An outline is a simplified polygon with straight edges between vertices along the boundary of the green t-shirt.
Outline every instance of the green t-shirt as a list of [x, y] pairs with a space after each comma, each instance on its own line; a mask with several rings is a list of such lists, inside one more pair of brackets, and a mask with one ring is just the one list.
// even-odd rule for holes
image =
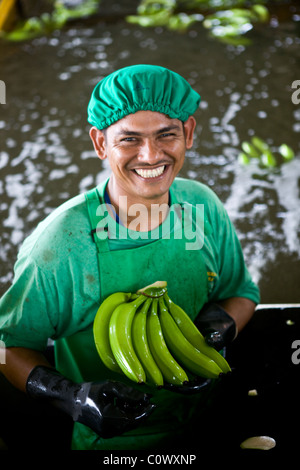
[[[64, 375], [77, 382], [110, 379], [118, 380], [133, 385], [125, 376], [111, 372], [102, 364], [94, 345], [91, 327], [100, 303], [100, 280], [96, 247], [92, 237], [85, 196], [81, 194], [66, 202], [45, 219], [23, 243], [16, 263], [13, 284], [0, 300], [0, 338], [8, 347], [17, 346], [44, 351], [50, 337], [55, 341], [56, 367]], [[215, 194], [206, 186], [197, 182], [177, 178], [170, 189], [170, 203], [177, 201], [184, 203], [204, 205], [204, 243], [201, 249], [206, 270], [209, 288], [209, 302], [236, 296], [249, 298], [256, 303], [260, 302], [258, 287], [253, 283], [245, 265], [241, 248], [234, 229], [223, 206]], [[73, 437], [73, 449], [133, 449], [159, 445], [163, 439], [170, 438], [172, 432], [182, 431], [182, 422], [188, 424], [203, 401], [207, 400], [210, 392], [208, 388], [203, 394], [183, 397], [166, 390], [152, 391], [157, 408], [142, 427], [111, 439], [101, 439], [86, 426], [75, 423]], [[117, 238], [110, 232], [109, 245], [110, 250], [133, 249], [157, 239], [167, 230], [174, 228], [168, 216], [160, 227], [135, 239], [131, 231], [111, 222], [110, 228], [115, 227], [121, 238]], [[105, 184], [98, 188], [103, 193]]]
[[[85, 197], [81, 194], [64, 203], [39, 224], [30, 236], [26, 238], [20, 250], [15, 267], [13, 284], [0, 300], [0, 338], [7, 347], [24, 347], [43, 351], [49, 338], [55, 339], [67, 337], [92, 325], [96, 313], [99, 306], [100, 293], [99, 288], [99, 275], [95, 243], [92, 238], [90, 224], [87, 212]], [[194, 204], [204, 204], [205, 219], [209, 228], [205, 234], [202, 252], [206, 265], [209, 284], [209, 300], [214, 301], [236, 296], [249, 298], [257, 304], [259, 300], [259, 292], [257, 287], [252, 281], [244, 262], [242, 251], [233, 226], [222, 204], [213, 191], [201, 183], [180, 178], [176, 178], [171, 188], [171, 193], [175, 194], [177, 200]], [[123, 235], [121, 240], [113, 239], [110, 243], [110, 249], [133, 248], [150, 240], [143, 240], [126, 240]], [[157, 233], [151, 238], [156, 239]]]

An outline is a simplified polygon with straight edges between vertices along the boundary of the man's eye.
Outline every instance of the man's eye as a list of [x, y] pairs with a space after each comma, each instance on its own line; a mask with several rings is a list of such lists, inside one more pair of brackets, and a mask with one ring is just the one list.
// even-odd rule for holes
[[175, 135], [174, 133], [162, 133], [164, 134], [160, 134], [160, 137], [164, 138], [176, 136]]
[[121, 142], [134, 142], [136, 139], [133, 137], [128, 137], [121, 139]]

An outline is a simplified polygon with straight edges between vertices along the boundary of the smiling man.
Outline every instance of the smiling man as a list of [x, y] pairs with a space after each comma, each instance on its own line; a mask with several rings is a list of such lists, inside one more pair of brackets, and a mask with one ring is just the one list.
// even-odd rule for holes
[[100, 159], [108, 158], [112, 174], [107, 186], [107, 192], [113, 206], [117, 208], [120, 217], [128, 217], [128, 207], [138, 204], [143, 204], [148, 210], [149, 218], [144, 220], [144, 226], [139, 229], [144, 232], [153, 228], [153, 209], [151, 214], [151, 208], [156, 204], [161, 206], [166, 203], [164, 216], [168, 212], [169, 189], [184, 163], [186, 149], [192, 148], [193, 138], [193, 132], [196, 124], [195, 120], [191, 115], [184, 124], [177, 119], [172, 119], [164, 114], [147, 110], [145, 111], [138, 111], [125, 117], [110, 126], [104, 133], [96, 127], [91, 127], [90, 134], [96, 152]]
[[[88, 120], [91, 125], [90, 134], [96, 153], [100, 159], [108, 159], [111, 169], [111, 176], [95, 188], [66, 202], [45, 219], [24, 242], [17, 259], [13, 284], [1, 299], [0, 322], [0, 338], [6, 345], [6, 364], [1, 364], [1, 371], [13, 384], [33, 398], [49, 402], [69, 414], [75, 422], [72, 445], [74, 449], [153, 449], [160, 448], [194, 429], [191, 420], [197, 421], [213, 383], [205, 380], [180, 387], [167, 386], [159, 390], [147, 385], [137, 387], [124, 376], [107, 369], [98, 357], [93, 338], [92, 325], [99, 306], [113, 292], [133, 292], [158, 280], [167, 280], [169, 296], [185, 310], [206, 337], [207, 342], [219, 350], [231, 342], [250, 319], [259, 300], [258, 288], [252, 281], [245, 265], [241, 248], [234, 229], [222, 204], [213, 191], [202, 183], [177, 177], [184, 163], [186, 150], [192, 147], [196, 122], [193, 116], [200, 102], [200, 97], [183, 77], [163, 67], [148, 65], [137, 65], [114, 71], [95, 86], [88, 108]], [[55, 364], [50, 365], [44, 354], [49, 337], [55, 342]], [[187, 244], [191, 232], [202, 241], [195, 250]]]

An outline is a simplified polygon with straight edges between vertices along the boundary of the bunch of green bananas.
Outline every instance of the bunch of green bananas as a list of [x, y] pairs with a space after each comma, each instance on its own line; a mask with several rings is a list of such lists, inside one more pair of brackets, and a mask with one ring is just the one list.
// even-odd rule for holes
[[203, 336], [183, 309], [173, 302], [168, 296], [167, 285], [166, 281], [159, 281], [134, 293], [117, 292], [106, 298], [99, 308], [94, 321], [93, 329], [95, 344], [99, 355], [105, 365], [113, 371], [123, 373], [134, 382], [151, 384], [161, 387], [166, 383], [181, 385], [189, 381], [192, 375], [200, 376], [206, 378], [218, 378], [221, 373], [226, 373], [231, 370], [225, 358], [213, 348], [207, 345]]
[[271, 168], [277, 166], [278, 164], [292, 160], [295, 156], [293, 149], [286, 144], [281, 144], [278, 150], [278, 155], [274, 155], [270, 148], [268, 144], [260, 138], [256, 136], [253, 136], [250, 143], [246, 141], [242, 142], [242, 151], [239, 153], [238, 158], [239, 162], [244, 165], [248, 165], [252, 159], [256, 159], [262, 167]]

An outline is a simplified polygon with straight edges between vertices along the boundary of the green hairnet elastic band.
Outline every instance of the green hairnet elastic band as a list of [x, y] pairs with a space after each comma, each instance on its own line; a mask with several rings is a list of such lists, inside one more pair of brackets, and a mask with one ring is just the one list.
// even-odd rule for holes
[[107, 76], [97, 84], [93, 91], [88, 107], [88, 122], [100, 129], [106, 128], [117, 121], [130, 114], [143, 110], [149, 110], [162, 113], [167, 115], [171, 118], [175, 118], [184, 122], [195, 112], [199, 105], [201, 99], [199, 94], [193, 90], [189, 83], [180, 75], [163, 67], [151, 65], [135, 65], [120, 69]]

